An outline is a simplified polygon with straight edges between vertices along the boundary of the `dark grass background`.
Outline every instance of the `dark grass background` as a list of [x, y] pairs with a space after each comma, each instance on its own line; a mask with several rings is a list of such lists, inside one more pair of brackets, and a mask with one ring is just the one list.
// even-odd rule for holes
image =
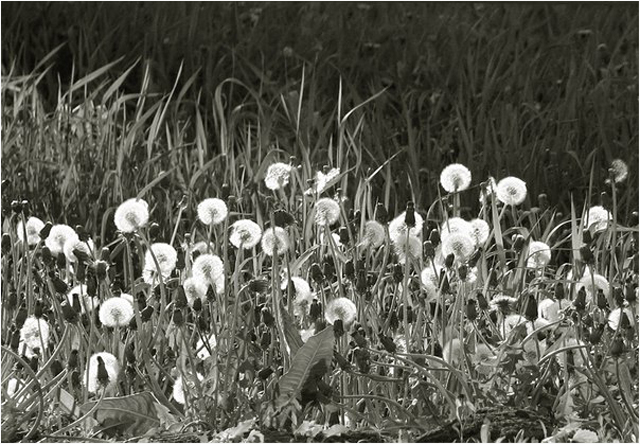
[[[2, 2], [2, 80], [28, 73], [58, 45], [63, 45], [47, 64], [53, 65], [37, 86], [44, 112], [54, 113], [60, 95], [75, 80], [123, 57], [107, 74], [113, 80], [140, 59], [121, 87], [124, 93], [140, 93], [145, 67], [152, 73], [147, 92], [169, 93], [183, 64], [177, 90], [194, 77], [183, 99], [200, 110], [207, 135], [209, 159], [219, 152], [219, 125], [213, 112], [215, 90], [226, 78], [237, 78], [253, 91], [231, 86], [223, 88], [225, 111], [230, 117], [234, 108], [250, 101], [269, 111], [258, 116], [269, 130], [259, 141], [266, 146], [275, 143], [284, 151], [304, 159], [300, 144], [307, 148], [310, 164], [318, 168], [327, 162], [329, 146], [336, 146], [339, 86], [342, 79], [342, 114], [387, 87], [386, 92], [362, 109], [357, 144], [363, 151], [359, 172], [372, 171], [397, 152], [385, 179], [392, 180], [390, 207], [401, 208], [408, 199], [415, 198], [422, 210], [437, 198], [439, 172], [450, 162], [460, 162], [472, 169], [475, 184], [489, 176], [516, 175], [527, 182], [531, 195], [528, 205], [536, 205], [536, 196], [543, 192], [567, 215], [572, 192], [577, 202], [600, 203], [609, 161], [619, 157], [628, 163], [632, 173], [619, 198], [619, 218], [626, 221], [638, 206], [638, 3], [630, 3], [378, 3], [133, 3], [90, 3]], [[97, 171], [91, 152], [84, 163], [62, 153], [35, 168], [32, 164], [47, 148], [40, 142], [6, 137], [3, 121], [2, 178], [23, 174], [13, 185], [12, 195], [49, 201], [39, 209], [55, 220], [84, 223], [88, 207], [96, 212], [119, 203], [99, 198], [104, 193], [78, 193], [60, 200], [67, 164], [78, 161], [78, 187], [96, 191], [113, 165], [106, 164]], [[305, 91], [299, 137], [283, 110], [283, 101], [296, 104], [304, 65]], [[173, 120], [192, 122], [195, 107], [177, 105]], [[161, 185], [178, 196], [185, 188], [172, 176]], [[381, 198], [385, 183], [382, 177], [374, 184], [375, 198]], [[229, 119], [229, 131], [241, 133], [241, 120]], [[158, 156], [158, 170], [169, 167], [167, 157]], [[160, 138], [154, 148], [160, 153], [170, 149]], [[466, 201], [472, 211], [476, 193]], [[144, 161], [131, 157], [129, 165]], [[3, 93], [5, 105], [13, 98]], [[104, 150], [99, 145], [82, 150]]]

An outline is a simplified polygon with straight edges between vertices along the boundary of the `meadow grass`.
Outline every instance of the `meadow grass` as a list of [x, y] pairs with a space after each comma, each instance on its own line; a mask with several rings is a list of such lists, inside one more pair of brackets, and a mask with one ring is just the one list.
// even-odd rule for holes
[[[244, 438], [251, 430], [281, 429], [304, 439], [347, 431], [331, 424], [378, 432], [383, 440], [426, 439], [438, 423], [467, 424], [473, 413], [502, 406], [534, 412], [546, 426], [523, 437], [520, 425], [485, 428], [494, 440], [572, 439], [578, 431], [596, 433], [599, 440], [638, 440], [638, 324], [637, 5], [363, 4], [150, 4], [107, 6], [3, 3], [2, 154], [2, 339], [3, 434], [13, 439], [95, 439], [163, 435], [228, 440]], [[231, 240], [233, 222], [248, 218], [264, 229], [283, 226], [287, 251], [273, 255], [267, 242], [243, 252]], [[68, 255], [52, 253], [46, 230], [30, 246], [20, 239], [29, 215], [74, 228], [81, 242], [70, 246]], [[127, 326], [108, 327], [91, 307], [123, 294], [131, 294], [134, 317]], [[489, 177], [515, 176], [527, 182], [524, 201], [512, 206], [487, 189]], [[189, 286], [209, 253], [220, 257], [222, 270], [195, 303]], [[441, 169], [457, 161], [470, 169], [471, 183], [449, 191], [441, 186]], [[199, 203], [215, 196], [229, 209], [219, 224], [203, 224]], [[455, 218], [485, 220], [488, 236], [465, 247], [469, 228]], [[117, 210], [129, 198], [143, 199], [149, 206], [127, 220]], [[100, 371], [113, 367], [92, 357], [99, 352], [111, 352], [121, 367], [116, 377]], [[277, 161], [288, 169], [286, 186], [269, 185]], [[46, 316], [48, 328], [31, 319], [31, 335], [23, 334], [26, 315]], [[377, 219], [383, 238], [374, 247], [367, 231]], [[611, 162], [619, 157], [629, 166], [622, 181]], [[73, 292], [96, 294], [73, 307]], [[346, 321], [350, 306], [342, 297], [355, 304], [355, 323]], [[448, 238], [457, 226], [463, 233], [456, 244]], [[112, 413], [119, 407], [137, 420]], [[177, 264], [162, 272], [175, 252]], [[40, 347], [26, 344], [29, 338], [43, 341]], [[591, 287], [607, 282], [602, 295]], [[131, 220], [145, 221], [128, 230]], [[544, 243], [536, 254], [533, 241]]]

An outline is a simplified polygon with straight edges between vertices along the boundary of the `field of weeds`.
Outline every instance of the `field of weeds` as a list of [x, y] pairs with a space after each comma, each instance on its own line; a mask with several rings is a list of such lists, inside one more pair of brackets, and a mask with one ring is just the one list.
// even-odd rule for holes
[[2, 3], [2, 378], [2, 442], [638, 442], [638, 4], [226, 3]]

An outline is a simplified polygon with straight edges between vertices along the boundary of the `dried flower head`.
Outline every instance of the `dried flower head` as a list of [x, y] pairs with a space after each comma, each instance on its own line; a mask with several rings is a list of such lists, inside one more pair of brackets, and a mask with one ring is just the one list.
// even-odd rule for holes
[[471, 182], [471, 172], [467, 167], [461, 164], [455, 163], [449, 165], [442, 170], [440, 177], [440, 183], [444, 190], [450, 193], [452, 193], [464, 190], [468, 188]]
[[259, 243], [262, 236], [262, 230], [258, 224], [248, 219], [241, 219], [232, 224], [231, 231], [229, 239], [232, 245], [233, 245], [237, 248], [250, 249], [254, 247]]
[[102, 302], [99, 311], [99, 319], [102, 324], [108, 327], [126, 327], [134, 316], [134, 309], [131, 303], [126, 298], [120, 297], [111, 297]]
[[123, 202], [116, 210], [114, 217], [114, 221], [117, 229], [124, 233], [131, 233], [146, 225], [149, 219], [148, 203], [142, 199], [132, 198]]
[[340, 172], [340, 168], [332, 168], [325, 174], [321, 171], [316, 172], [315, 186], [305, 191], [305, 195], [319, 195], [338, 180]]
[[343, 324], [344, 329], [348, 330], [355, 320], [357, 315], [357, 307], [352, 301], [344, 297], [334, 298], [328, 303], [325, 309], [325, 318], [328, 323], [332, 324], [337, 320], [341, 320]]
[[398, 260], [400, 264], [405, 264], [407, 256], [417, 260], [421, 257], [422, 253], [422, 243], [420, 239], [416, 236], [411, 235], [408, 237], [398, 237], [393, 243], [394, 251], [398, 256]]
[[484, 205], [490, 197], [495, 195], [497, 186], [496, 182], [494, 178], [490, 176], [487, 181], [483, 182], [481, 185], [481, 191], [479, 197], [479, 202]]
[[499, 310], [502, 314], [507, 315], [516, 308], [518, 301], [516, 298], [511, 297], [504, 295], [498, 295], [493, 298], [490, 303], [490, 308], [493, 310]]
[[280, 255], [284, 254], [289, 249], [290, 243], [286, 230], [280, 227], [276, 227], [274, 228], [269, 228], [264, 231], [261, 241], [262, 250], [269, 256]]
[[611, 162], [610, 171], [612, 176], [615, 183], [619, 183], [623, 182], [627, 179], [628, 175], [629, 169], [627, 165], [622, 159], [616, 159]]
[[197, 274], [193, 276], [184, 280], [183, 285], [188, 304], [192, 307], [194, 302], [197, 298], [204, 299], [206, 295], [208, 288], [208, 283], [206, 278], [201, 274]]
[[40, 240], [39, 232], [43, 229], [45, 225], [43, 221], [36, 217], [29, 217], [24, 225], [22, 220], [20, 220], [17, 225], [17, 235], [20, 240], [24, 242], [25, 230], [26, 228], [26, 234], [27, 244], [31, 246], [37, 244]]
[[471, 229], [471, 235], [475, 242], [477, 246], [483, 245], [488, 239], [491, 232], [490, 228], [487, 222], [482, 219], [473, 219], [470, 221]]
[[[186, 384], [189, 397], [194, 397], [194, 395], [197, 395], [196, 388], [196, 383], [193, 375], [189, 374], [181, 375], [175, 380], [173, 388], [173, 396], [174, 400], [180, 404], [184, 405], [186, 401], [185, 400], [185, 391], [184, 387]], [[203, 381], [205, 379], [201, 374], [197, 373], [197, 377], [199, 381]]]
[[216, 198], [208, 198], [200, 202], [197, 207], [197, 212], [198, 218], [204, 225], [217, 225], [223, 222], [228, 217], [228, 209], [226, 204], [223, 200]]
[[67, 225], [63, 224], [56, 224], [58, 225], [53, 225], [48, 236], [45, 241], [45, 244], [50, 250], [53, 255], [64, 254], [64, 246], [67, 241], [72, 240], [79, 240], [78, 236], [74, 229]]
[[546, 243], [537, 241], [532, 241], [529, 245], [527, 259], [527, 268], [533, 268], [544, 267], [550, 262], [551, 258], [551, 249]]
[[383, 244], [385, 239], [385, 230], [384, 226], [380, 223], [374, 220], [370, 220], [365, 223], [363, 236], [359, 244], [360, 246], [365, 247], [377, 248]]
[[50, 328], [48, 323], [42, 318], [39, 319], [34, 316], [28, 316], [20, 330], [20, 339], [29, 349], [33, 350], [38, 349], [42, 350], [48, 344]]
[[217, 255], [209, 254], [202, 254], [196, 258], [192, 266], [193, 277], [203, 280], [209, 284], [214, 285], [217, 294], [222, 294], [225, 290], [225, 282], [224, 265], [221, 259]]
[[[90, 393], [95, 393], [103, 389], [109, 392], [114, 392], [117, 388], [117, 383], [119, 371], [119, 364], [117, 359], [113, 354], [106, 352], [102, 352], [100, 353], [95, 353], [90, 357], [87, 368], [88, 380], [84, 378], [82, 379], [87, 382], [87, 388]], [[100, 364], [98, 358], [101, 358], [108, 377], [108, 381], [105, 381], [100, 374]]]
[[156, 277], [159, 272], [162, 275], [163, 279], [167, 279], [176, 267], [177, 259], [177, 251], [170, 245], [166, 243], [154, 243], [145, 254], [144, 271], [145, 282], [152, 284], [156, 283]]
[[338, 221], [340, 214], [340, 207], [338, 203], [333, 199], [329, 198], [321, 198], [316, 202], [314, 207], [315, 211], [315, 220], [317, 225], [322, 226], [328, 225], [332, 225]]
[[274, 191], [282, 188], [289, 183], [290, 174], [292, 167], [287, 164], [278, 162], [273, 164], [268, 167], [266, 175], [264, 180], [267, 188]]
[[506, 205], [513, 205], [511, 206], [519, 205], [525, 200], [527, 193], [526, 183], [520, 179], [510, 176], [512, 177], [507, 177], [499, 181], [496, 187], [496, 196], [500, 202]]
[[467, 261], [472, 256], [475, 251], [475, 243], [472, 237], [467, 233], [457, 232], [449, 235], [442, 239], [442, 256], [446, 258], [449, 254], [453, 254], [457, 262], [460, 263]]
[[584, 220], [584, 224], [585, 228], [589, 229], [593, 226], [595, 232], [603, 231], [607, 228], [610, 222], [613, 218], [611, 213], [602, 206], [592, 206], [588, 211]]
[[395, 242], [402, 237], [406, 238], [408, 229], [410, 235], [416, 237], [420, 237], [424, 221], [421, 215], [417, 212], [414, 213], [415, 221], [415, 226], [409, 228], [405, 222], [406, 216], [406, 211], [395, 218], [389, 223], [389, 232], [391, 240]]

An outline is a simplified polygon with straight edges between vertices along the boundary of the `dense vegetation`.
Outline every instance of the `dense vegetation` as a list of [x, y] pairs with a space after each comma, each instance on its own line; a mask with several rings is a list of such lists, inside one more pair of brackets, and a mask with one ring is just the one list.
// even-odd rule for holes
[[2, 3], [2, 440], [319, 440], [463, 440], [636, 441], [638, 437], [638, 4], [225, 3]]

